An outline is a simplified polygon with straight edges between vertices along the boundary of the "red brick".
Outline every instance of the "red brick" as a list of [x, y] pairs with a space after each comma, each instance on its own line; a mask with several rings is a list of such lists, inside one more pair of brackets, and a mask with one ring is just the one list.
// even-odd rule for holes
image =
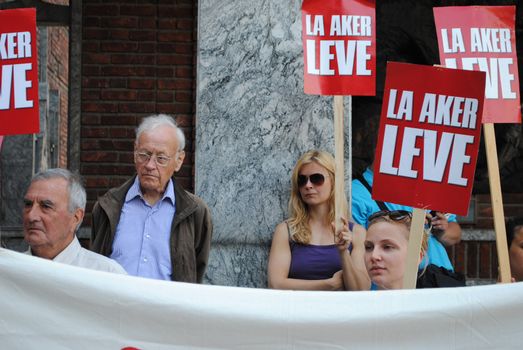
[[174, 99], [174, 93], [172, 92], [159, 91], [157, 95], [157, 101], [162, 102], [172, 102]]
[[113, 126], [126, 125], [135, 126], [137, 123], [137, 116], [133, 115], [113, 114], [109, 114], [107, 115], [103, 115], [101, 119], [102, 123], [105, 125]]
[[82, 114], [81, 121], [82, 125], [99, 125], [101, 120], [100, 115], [95, 115], [85, 114], [86, 113]]
[[506, 204], [516, 204], [521, 205], [523, 202], [523, 194], [517, 193], [503, 193], [503, 203]]
[[466, 264], [467, 276], [468, 276], [472, 278], [477, 278], [479, 277], [478, 264], [478, 243], [476, 242], [467, 242], [467, 248], [466, 252], [467, 256], [467, 266]]
[[492, 278], [491, 273], [491, 250], [492, 244], [489, 242], [481, 242], [479, 248], [479, 277], [482, 278]]
[[138, 24], [138, 18], [134, 17], [118, 17], [116, 18], [102, 18], [102, 21], [101, 26], [104, 28], [137, 28]]
[[[193, 68], [185, 67], [177, 67], [176, 70], [176, 77], [183, 78], [192, 78], [194, 77], [194, 73]], [[191, 82], [192, 84], [192, 81]]]
[[85, 64], [84, 66], [83, 64], [82, 74], [85, 76], [99, 76], [100, 74], [100, 66], [90, 65]]
[[[82, 165], [81, 169], [81, 173], [87, 175], [129, 175], [133, 173], [135, 169], [133, 164], [119, 164], [117, 163], [109, 165], [97, 164], [98, 163], [88, 164], [88, 163]], [[121, 180], [120, 184], [124, 182]]]
[[139, 45], [138, 52], [143, 53], [154, 53], [156, 49], [156, 43], [139, 43]]
[[128, 102], [126, 103], [120, 103], [118, 107], [118, 111], [120, 112], [127, 113], [131, 112], [140, 113], [151, 113], [155, 112], [155, 104], [153, 103], [141, 102]]
[[477, 206], [477, 215], [481, 217], [492, 217], [493, 213], [493, 212], [491, 204], [481, 204]]
[[139, 19], [140, 23], [139, 28], [146, 29], [156, 29], [156, 18], [154, 18], [140, 17]]
[[193, 43], [188, 44], [180, 43], [181, 44], [177, 44], [174, 50], [174, 53], [182, 54], [186, 55], [190, 55], [190, 57], [193, 57], [194, 51], [195, 46], [191, 44]]
[[496, 245], [494, 244], [492, 251], [492, 257], [491, 272], [493, 277], [494, 275], [497, 280], [499, 273], [499, 262], [498, 262]]
[[85, 112], [100, 112], [104, 113], [109, 112], [117, 112], [118, 110], [118, 106], [116, 103], [100, 102], [86, 102], [82, 103], [82, 110]]
[[109, 82], [109, 87], [112, 88], [116, 89], [117, 88], [127, 88], [127, 79], [125, 78], [118, 78], [112, 77]]
[[523, 207], [520, 205], [517, 206], [513, 205], [504, 205], [504, 213], [505, 217], [523, 216]]
[[134, 148], [134, 140], [114, 140], [113, 142], [113, 146], [115, 150], [128, 151], [132, 151]]
[[83, 53], [88, 52], [99, 52], [100, 48], [100, 43], [98, 42], [93, 42], [83, 41], [82, 46], [82, 51]]
[[170, 55], [162, 54], [157, 56], [157, 64], [162, 65], [184, 65], [191, 64], [192, 60], [192, 56], [175, 55], [177, 54]]
[[109, 80], [106, 78], [99, 78], [85, 77], [85, 75], [82, 79], [82, 87], [87, 88], [105, 88], [109, 87]]
[[150, 91], [142, 91], [138, 92], [137, 100], [140, 101], [153, 101], [155, 98], [155, 93], [156, 92], [148, 90]]
[[155, 59], [156, 59], [154, 55], [150, 55], [138, 54], [134, 55], [122, 54], [115, 54], [111, 55], [111, 63], [118, 64], [137, 64], [154, 65], [155, 63]]
[[130, 40], [139, 41], [155, 41], [156, 39], [156, 32], [150, 31], [131, 31], [129, 35]]
[[101, 53], [97, 53], [85, 52], [82, 56], [83, 62], [86, 64], [106, 64], [110, 63], [111, 58], [109, 55]]
[[190, 45], [186, 43], [181, 44], [181, 43], [162, 42], [157, 44], [157, 49], [159, 53], [166, 53], [171, 54], [175, 52], [178, 45]]
[[133, 4], [131, 5], [121, 5], [120, 7], [120, 11], [121, 15], [138, 16], [142, 17], [143, 16], [151, 16], [156, 15], [157, 10], [155, 5], [143, 5]]
[[108, 38], [108, 33], [107, 31], [100, 28], [85, 28], [83, 29], [83, 33], [82, 35], [84, 39], [98, 39], [103, 40]]
[[108, 76], [106, 75], [115, 76], [154, 76], [154, 67], [132, 66], [102, 66], [102, 74]]
[[178, 91], [175, 95], [175, 100], [178, 102], [191, 102], [193, 98], [192, 91], [191, 93], [187, 93]]
[[461, 272], [466, 274], [465, 263], [466, 256], [465, 255], [465, 243], [463, 242], [453, 247], [455, 248], [454, 249], [454, 267], [456, 271], [461, 271]]
[[100, 143], [98, 140], [94, 139], [86, 139], [82, 141], [81, 145], [81, 149], [84, 150], [99, 150], [100, 148]]
[[82, 15], [89, 16], [102, 16], [100, 15], [109, 16], [118, 16], [119, 14], [117, 5], [110, 4], [94, 5], [84, 4], [82, 12]]
[[116, 91], [108, 90], [103, 90], [101, 94], [101, 98], [104, 100], [117, 100], [122, 101], [120, 100], [129, 101], [136, 100], [137, 96], [137, 92], [136, 91], [128, 90], [120, 90]]
[[167, 67], [163, 66], [165, 67], [157, 67], [156, 69], [156, 73], [158, 77], [165, 78], [170, 78], [174, 77], [174, 69], [171, 67]]
[[137, 43], [127, 42], [102, 42], [100, 46], [101, 50], [101, 51], [110, 52], [125, 52], [129, 53], [133, 52], [137, 52], [139, 47]]
[[183, 127], [186, 129], [189, 127], [192, 127], [193, 121], [194, 119], [192, 115], [186, 114], [177, 114], [176, 118], [176, 122], [178, 126]]
[[100, 91], [98, 90], [83, 90], [82, 95], [82, 100], [85, 101], [90, 100], [94, 100], [98, 101], [100, 98]]
[[86, 186], [91, 187], [107, 187], [109, 184], [109, 179], [105, 177], [87, 177], [85, 180]]
[[183, 6], [160, 6], [160, 8], [159, 13], [160, 17], [167, 17], [188, 18], [192, 18], [194, 13], [193, 7], [188, 4], [189, 5]]
[[103, 127], [82, 127], [81, 132], [81, 138], [98, 137], [108, 137], [109, 133], [107, 128]]
[[477, 218], [476, 221], [476, 228], [488, 229], [492, 229], [493, 227], [493, 219], [491, 218]]
[[158, 33], [158, 41], [163, 42], [189, 42], [193, 41], [193, 36], [192, 32], [160, 32], [162, 33]]
[[158, 103], [157, 106], [158, 112], [161, 113], [175, 114], [182, 113], [188, 113], [192, 112], [192, 108], [193, 108], [192, 104], [174, 103]]
[[191, 89], [192, 87], [192, 82], [188, 80], [176, 79], [162, 79], [158, 80], [157, 85], [158, 89], [163, 90], [184, 90]]
[[96, 27], [100, 26], [100, 18], [98, 17], [94, 17], [84, 16], [82, 19], [82, 23], [84, 27]]
[[129, 88], [136, 89], [153, 89], [155, 85], [155, 80], [149, 79], [129, 79], [128, 84], [129, 84]]
[[179, 20], [175, 18], [169, 18], [165, 19], [159, 19], [158, 22], [158, 28], [161, 29], [174, 29], [177, 27], [177, 23]]
[[[121, 163], [133, 163], [134, 159], [134, 154], [131, 152], [127, 153], [120, 153], [119, 156], [118, 161]], [[132, 148], [131, 149], [132, 151]]]
[[93, 152], [89, 151], [83, 151], [81, 154], [81, 161], [86, 162], [94, 162], [92, 161], [101, 162], [113, 162], [117, 160], [118, 159], [118, 155], [116, 153], [112, 152], [97, 151]]
[[113, 40], [125, 40], [129, 39], [129, 30], [127, 29], [113, 29], [108, 31], [108, 39]]

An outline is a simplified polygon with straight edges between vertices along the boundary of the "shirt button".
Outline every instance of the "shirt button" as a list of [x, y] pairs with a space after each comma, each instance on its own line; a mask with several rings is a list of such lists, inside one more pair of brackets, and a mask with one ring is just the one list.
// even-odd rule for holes
[[146, 262], [147, 262], [147, 258], [144, 258], [143, 261]]
[[146, 238], [150, 238], [150, 235], [148, 234], [146, 234]]

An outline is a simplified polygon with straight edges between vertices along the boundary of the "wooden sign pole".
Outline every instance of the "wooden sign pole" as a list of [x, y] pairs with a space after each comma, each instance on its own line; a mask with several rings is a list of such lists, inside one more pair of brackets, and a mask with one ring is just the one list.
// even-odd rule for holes
[[504, 211], [501, 192], [501, 188], [496, 144], [494, 127], [494, 123], [483, 123], [489, 179], [490, 190], [494, 221], [494, 226], [496, 237], [496, 243], [499, 266], [500, 280], [501, 283], [511, 283], [511, 275], [505, 226], [504, 217]]
[[403, 281], [403, 289], [415, 289], [417, 278], [421, 247], [424, 232], [425, 218], [425, 210], [417, 208], [413, 208], [413, 215], [408, 243], [408, 247], [406, 265]]
[[335, 152], [335, 187], [334, 191], [335, 199], [335, 212], [336, 228], [339, 229], [342, 224], [340, 218], [345, 217], [347, 209], [345, 205], [346, 201], [344, 185], [344, 138], [343, 115], [344, 106], [343, 103], [343, 96], [334, 96], [334, 130]]

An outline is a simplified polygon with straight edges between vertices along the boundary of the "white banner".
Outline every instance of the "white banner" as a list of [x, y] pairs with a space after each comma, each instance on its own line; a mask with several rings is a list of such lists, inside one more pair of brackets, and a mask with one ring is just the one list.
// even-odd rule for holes
[[422, 349], [519, 349], [521, 345], [523, 310], [523, 283], [477, 287], [383, 292], [301, 292], [200, 285], [159, 281], [95, 271], [64, 265], [0, 248], [0, 349], [144, 349]]

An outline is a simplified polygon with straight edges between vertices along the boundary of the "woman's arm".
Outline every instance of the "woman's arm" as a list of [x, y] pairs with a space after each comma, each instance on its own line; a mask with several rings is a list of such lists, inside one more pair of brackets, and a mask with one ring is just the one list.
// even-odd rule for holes
[[[352, 233], [349, 231], [346, 220], [342, 219], [344, 224], [342, 229], [337, 232], [337, 241], [342, 265], [343, 277], [345, 289], [354, 291], [361, 290], [370, 290], [371, 281], [366, 269], [364, 261], [364, 255], [365, 251], [364, 247], [364, 243], [366, 235], [366, 231], [361, 225], [354, 225]], [[348, 248], [351, 242], [352, 244], [352, 252], [349, 252]]]
[[308, 280], [288, 278], [291, 260], [291, 254], [287, 229], [287, 225], [284, 221], [277, 226], [273, 236], [268, 265], [268, 287], [275, 289], [302, 290], [343, 290], [343, 282], [342, 271], [338, 271], [331, 278], [322, 280]]

